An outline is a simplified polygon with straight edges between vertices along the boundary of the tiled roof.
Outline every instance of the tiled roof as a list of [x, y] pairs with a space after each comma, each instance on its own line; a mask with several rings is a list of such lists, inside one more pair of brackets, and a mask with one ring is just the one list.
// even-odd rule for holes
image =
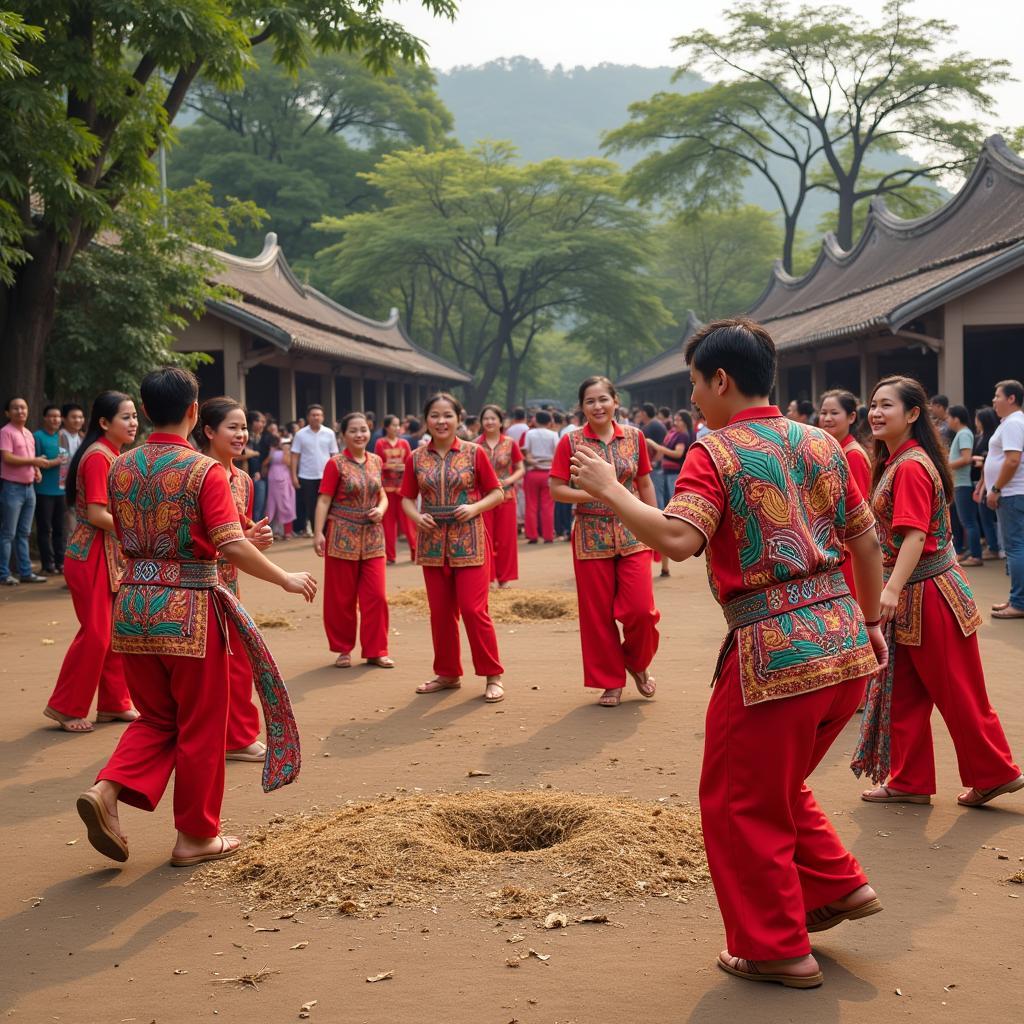
[[826, 235], [814, 267], [800, 278], [790, 277], [777, 263], [768, 286], [748, 314], [768, 327], [780, 349], [808, 346], [874, 329], [897, 331], [922, 314], [1024, 263], [1024, 161], [1009, 149], [1000, 136], [986, 140], [977, 164], [959, 193], [940, 208], [921, 218], [906, 221], [889, 212], [880, 198], [873, 199], [863, 235], [851, 251], [842, 251], [832, 234]]
[[681, 339], [668, 349], [632, 370], [616, 382], [616, 387], [631, 388], [659, 382], [665, 379], [680, 376], [688, 372], [683, 356], [686, 343], [693, 334], [703, 324], [691, 309], [688, 313]]
[[214, 253], [222, 268], [215, 280], [233, 289], [238, 295], [208, 303], [211, 313], [244, 323], [251, 332], [290, 351], [451, 382], [469, 382], [471, 375], [416, 345], [404, 332], [396, 310], [387, 321], [377, 321], [357, 314], [310, 287], [302, 284], [291, 270], [274, 233], [268, 233], [262, 252], [253, 260], [218, 251]]

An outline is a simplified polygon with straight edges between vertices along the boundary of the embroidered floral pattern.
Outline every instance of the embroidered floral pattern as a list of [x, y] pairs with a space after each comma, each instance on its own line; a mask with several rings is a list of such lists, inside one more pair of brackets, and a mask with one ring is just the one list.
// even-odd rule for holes
[[[414, 450], [412, 462], [424, 508], [432, 506], [448, 507], [472, 503], [479, 498], [476, 480], [476, 457], [478, 446], [472, 442], [460, 441], [458, 449], [451, 449], [443, 456], [427, 444]], [[421, 565], [463, 567], [484, 565], [486, 557], [485, 527], [482, 515], [465, 522], [445, 518], [436, 531], [417, 529], [416, 562]]]
[[[229, 474], [228, 483], [238, 512], [240, 525], [245, 529], [252, 525], [248, 515], [253, 488], [253, 483], [247, 472], [236, 469], [234, 473]], [[235, 596], [239, 597], [238, 571], [236, 567], [225, 558], [219, 557], [217, 564], [219, 577], [221, 584], [228, 588]]]
[[[575, 504], [576, 513], [572, 536], [576, 558], [580, 560], [611, 558], [648, 550], [621, 522], [608, 506], [595, 500]], [[640, 463], [640, 448], [646, 443], [641, 432], [634, 427], [624, 426], [622, 436], [613, 438], [607, 445], [598, 439], [587, 437], [582, 429], [568, 433], [571, 455], [581, 447], [586, 447], [614, 466], [618, 482], [635, 494], [638, 493], [636, 479]]]
[[688, 522], [702, 533], [709, 540], [719, 526], [720, 514], [714, 503], [701, 495], [690, 492], [682, 492], [672, 497], [663, 512], [667, 516], [678, 518]]
[[[102, 534], [102, 541], [111, 592], [117, 593], [124, 570], [125, 561], [116, 537], [107, 531], [97, 529], [88, 520], [87, 504], [84, 485], [76, 487], [75, 510], [76, 524], [66, 549], [65, 556], [73, 560], [86, 562], [98, 534]], [[96, 442], [84, 453], [79, 463], [79, 480], [82, 480], [82, 470], [86, 460], [97, 454], [102, 455], [110, 467], [117, 458], [112, 451], [103, 444]]]
[[369, 522], [365, 514], [377, 505], [383, 484], [383, 464], [381, 458], [372, 453], [367, 453], [365, 462], [361, 464], [343, 452], [333, 457], [338, 470], [338, 481], [329, 513], [326, 534], [326, 556], [348, 560], [360, 560], [385, 556], [385, 544], [382, 524]]
[[[488, 456], [494, 468], [499, 481], [504, 485], [515, 469], [515, 463], [513, 457], [513, 449], [518, 447], [517, 442], [503, 434], [501, 434], [497, 443], [493, 448], [481, 437], [478, 442]], [[505, 488], [504, 501], [515, 500], [514, 488]]]

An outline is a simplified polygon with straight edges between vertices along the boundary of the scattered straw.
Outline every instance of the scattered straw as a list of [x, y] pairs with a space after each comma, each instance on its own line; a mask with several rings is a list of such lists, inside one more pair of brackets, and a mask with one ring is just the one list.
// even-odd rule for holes
[[1007, 878], [1006, 881], [1012, 883], [1024, 885], [1024, 870], [1020, 870]]
[[263, 629], [283, 628], [290, 629], [294, 628], [294, 624], [289, 617], [283, 614], [274, 612], [264, 613], [256, 612], [251, 615], [257, 627]]
[[[578, 614], [576, 595], [565, 591], [549, 589], [521, 590], [510, 588], [503, 590], [492, 590], [489, 594], [488, 605], [492, 620], [501, 623], [511, 623], [576, 618]], [[429, 612], [425, 589], [410, 589], [391, 594], [388, 599], [390, 607], [411, 609], [428, 616]]]
[[489, 792], [383, 799], [279, 820], [254, 834], [236, 857], [207, 869], [201, 876], [203, 886], [225, 886], [245, 900], [269, 907], [309, 908], [332, 907], [344, 913], [373, 911], [381, 906], [432, 904], [444, 898], [471, 901], [492, 916], [504, 918], [533, 917], [559, 906], [581, 906], [596, 900], [624, 900], [655, 896], [681, 898], [708, 879], [697, 813], [690, 809], [655, 805], [628, 798], [561, 793]]
[[219, 979], [215, 979], [213, 983], [218, 984], [236, 984], [243, 988], [250, 987], [258, 991], [259, 985], [269, 979], [270, 976], [280, 972], [271, 970], [266, 965], [261, 969], [253, 973], [239, 976]]

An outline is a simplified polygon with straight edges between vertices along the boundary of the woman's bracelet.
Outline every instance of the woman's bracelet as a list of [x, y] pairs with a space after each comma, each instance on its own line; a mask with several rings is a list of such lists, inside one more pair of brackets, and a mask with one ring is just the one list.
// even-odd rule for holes
[[881, 623], [881, 618], [870, 621], [865, 621], [866, 628], [871, 628], [879, 626]]

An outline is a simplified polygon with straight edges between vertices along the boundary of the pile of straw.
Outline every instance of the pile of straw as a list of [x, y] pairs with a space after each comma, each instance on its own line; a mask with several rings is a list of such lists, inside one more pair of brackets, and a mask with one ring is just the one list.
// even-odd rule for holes
[[[505, 590], [491, 590], [488, 602], [490, 615], [496, 623], [521, 623], [535, 621], [576, 618], [578, 613], [576, 595], [566, 591], [550, 589], [523, 590], [510, 588]], [[425, 589], [411, 589], [389, 594], [388, 602], [392, 608], [406, 608], [428, 615], [429, 611]]]
[[681, 897], [708, 879], [697, 813], [691, 809], [651, 804], [630, 798], [543, 792], [476, 792], [381, 799], [332, 810], [277, 819], [251, 837], [238, 856], [204, 871], [203, 885], [224, 887], [253, 904], [288, 909], [334, 908], [344, 913], [370, 912], [382, 906], [432, 904], [444, 899], [468, 901], [493, 917], [531, 917], [561, 906], [583, 906], [595, 900], [620, 901], [654, 896]]
[[254, 622], [259, 629], [271, 629], [278, 628], [293, 629], [294, 625], [292, 621], [287, 615], [277, 612], [253, 612], [251, 614]]

